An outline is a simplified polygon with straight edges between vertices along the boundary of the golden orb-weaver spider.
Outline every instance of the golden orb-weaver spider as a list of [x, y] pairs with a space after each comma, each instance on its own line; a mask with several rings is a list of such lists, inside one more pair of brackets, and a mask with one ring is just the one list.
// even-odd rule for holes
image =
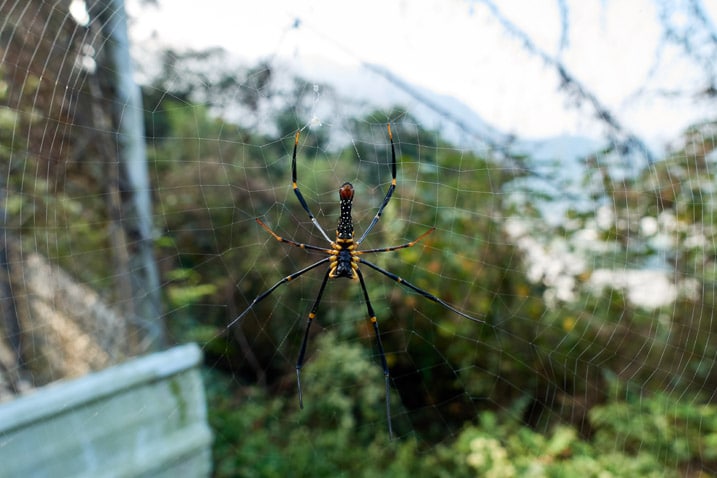
[[391, 148], [391, 164], [392, 180], [384, 199], [373, 219], [358, 240], [354, 240], [354, 231], [351, 213], [354, 190], [352, 183], [346, 182], [339, 188], [340, 213], [336, 234], [336, 239], [332, 241], [312, 213], [298, 186], [296, 160], [300, 131], [296, 132], [292, 160], [292, 186], [298, 200], [313, 224], [330, 245], [328, 248], [314, 245], [301, 243], [281, 237], [257, 217], [255, 221], [278, 241], [298, 248], [325, 253], [327, 257], [285, 277], [255, 298], [245, 310], [227, 326], [230, 327], [239, 321], [258, 303], [267, 297], [281, 285], [299, 277], [321, 265], [328, 263], [328, 267], [309, 313], [296, 365], [297, 383], [300, 407], [303, 408], [301, 381], [301, 374], [311, 325], [315, 318], [326, 285], [329, 279], [344, 278], [358, 280], [362, 290], [370, 321], [373, 326], [385, 379], [386, 395], [386, 414], [390, 438], [394, 435], [391, 422], [389, 370], [380, 336], [378, 324], [359, 265], [363, 264], [424, 297], [467, 319], [481, 323], [485, 322], [460, 311], [443, 300], [396, 275], [360, 257], [365, 254], [388, 252], [413, 246], [436, 229], [430, 229], [411, 242], [395, 246], [363, 250], [357, 248], [377, 224], [396, 187], [396, 155], [390, 123], [387, 127]]

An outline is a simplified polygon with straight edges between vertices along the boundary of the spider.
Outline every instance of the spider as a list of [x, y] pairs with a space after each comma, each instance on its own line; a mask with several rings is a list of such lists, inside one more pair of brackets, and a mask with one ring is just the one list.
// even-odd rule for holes
[[340, 211], [335, 240], [331, 240], [311, 211], [298, 186], [296, 160], [300, 130], [296, 132], [292, 160], [292, 185], [295, 195], [313, 224], [330, 245], [330, 248], [297, 242], [278, 235], [257, 217], [256, 222], [276, 240], [294, 247], [326, 254], [326, 257], [283, 278], [267, 290], [257, 296], [244, 311], [231, 322], [228, 327], [241, 320], [255, 305], [263, 300], [281, 285], [291, 281], [324, 264], [329, 264], [309, 313], [296, 365], [297, 385], [300, 408], [304, 409], [301, 382], [301, 372], [304, 362], [310, 328], [316, 316], [325, 287], [329, 279], [346, 278], [359, 282], [364, 298], [369, 318], [375, 333], [381, 364], [385, 378], [386, 412], [389, 436], [394, 437], [391, 421], [389, 370], [379, 331], [378, 322], [368, 294], [360, 264], [376, 271], [407, 288], [457, 314], [467, 319], [480, 323], [484, 322], [463, 312], [436, 296], [418, 287], [399, 276], [363, 258], [365, 254], [388, 252], [413, 246], [436, 229], [431, 228], [412, 241], [396, 246], [359, 250], [358, 247], [375, 227], [389, 202], [397, 185], [396, 174], [396, 155], [390, 123], [387, 127], [391, 148], [391, 183], [377, 212], [358, 240], [354, 240], [354, 228], [351, 214], [354, 189], [352, 183], [346, 182], [339, 187]]

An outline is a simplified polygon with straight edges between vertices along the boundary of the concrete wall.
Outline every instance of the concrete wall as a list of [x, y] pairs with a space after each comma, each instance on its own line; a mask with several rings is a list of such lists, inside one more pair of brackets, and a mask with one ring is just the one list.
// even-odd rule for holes
[[144, 357], [69, 382], [57, 382], [34, 391], [28, 395], [0, 405], [0, 477], [178, 477], [207, 477], [211, 471], [211, 433], [207, 423], [205, 398], [199, 370], [201, 352], [195, 344], [189, 344]]

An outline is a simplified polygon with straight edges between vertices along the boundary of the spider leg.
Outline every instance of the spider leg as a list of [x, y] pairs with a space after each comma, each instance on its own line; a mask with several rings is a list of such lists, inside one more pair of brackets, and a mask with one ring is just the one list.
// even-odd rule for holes
[[308, 215], [314, 225], [329, 243], [334, 243], [320, 225], [315, 217], [310, 210], [307, 203], [299, 189], [297, 183], [297, 169], [296, 164], [297, 148], [300, 135], [300, 131], [297, 131], [295, 137], [295, 141], [292, 158], [292, 187], [302, 207]]
[[297, 360], [296, 367], [297, 383], [300, 409], [303, 409], [303, 398], [300, 377], [300, 373], [303, 366], [306, 349], [309, 335], [309, 331], [315, 317], [326, 285], [329, 278], [329, 270], [325, 275], [316, 298], [307, 319], [304, 335]]
[[276, 289], [281, 285], [294, 279], [319, 266], [320, 265], [330, 261], [331, 257], [326, 257], [290, 275], [283, 278], [267, 290], [257, 296], [245, 310], [227, 325], [227, 328], [229, 328], [242, 319], [253, 307], [271, 294]]
[[303, 249], [319, 251], [329, 253], [333, 251], [332, 249], [325, 248], [308, 244], [301, 243], [288, 239], [282, 237], [277, 234], [262, 221], [258, 218], [256, 218], [256, 222], [265, 230], [274, 237], [277, 241], [285, 243], [290, 245], [296, 247]]
[[386, 252], [394, 251], [400, 249], [411, 247], [413, 246], [425, 237], [434, 231], [436, 227], [432, 227], [432, 228], [422, 234], [414, 240], [410, 242], [396, 246], [381, 248], [371, 249], [358, 251], [355, 253], [360, 254]]
[[363, 276], [360, 270], [356, 268], [356, 273], [359, 279], [368, 311], [369, 318], [373, 326], [376, 338], [385, 379], [386, 395], [386, 414], [389, 432], [389, 437], [393, 439], [393, 433], [391, 420], [390, 403], [390, 393], [389, 370], [387, 363], [385, 354], [380, 335], [377, 319], [369, 298], [368, 292], [364, 280]]
[[362, 242], [378, 222], [385, 208], [389, 202], [396, 187], [397, 182], [396, 179], [396, 157], [394, 144], [390, 124], [387, 125], [388, 134], [390, 139], [392, 158], [391, 169], [392, 167], [392, 180], [384, 199], [376, 214], [369, 225], [358, 240], [354, 242], [358, 245]]
[[416, 286], [397, 275], [382, 268], [368, 261], [361, 259], [360, 262], [388, 277], [398, 283], [412, 290], [425, 298], [441, 305], [445, 308], [465, 318], [475, 322], [485, 324], [484, 320], [473, 317], [457, 309], [453, 306], [432, 294]]

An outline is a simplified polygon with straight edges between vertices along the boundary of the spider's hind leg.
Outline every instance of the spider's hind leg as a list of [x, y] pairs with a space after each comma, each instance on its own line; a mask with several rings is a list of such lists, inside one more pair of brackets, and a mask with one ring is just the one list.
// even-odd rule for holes
[[314, 318], [315, 318], [325, 287], [329, 278], [330, 269], [325, 275], [316, 298], [307, 319], [304, 335], [297, 360], [296, 366], [297, 384], [300, 408], [303, 409], [303, 397], [300, 376], [304, 361], [310, 328]]
[[356, 269], [356, 273], [359, 279], [364, 296], [370, 320], [373, 326], [377, 342], [379, 353], [384, 374], [386, 391], [385, 395], [386, 401], [386, 414], [389, 434], [389, 438], [393, 439], [393, 433], [390, 408], [390, 376], [386, 358], [380, 335], [377, 319], [369, 298], [368, 292], [360, 269]]

